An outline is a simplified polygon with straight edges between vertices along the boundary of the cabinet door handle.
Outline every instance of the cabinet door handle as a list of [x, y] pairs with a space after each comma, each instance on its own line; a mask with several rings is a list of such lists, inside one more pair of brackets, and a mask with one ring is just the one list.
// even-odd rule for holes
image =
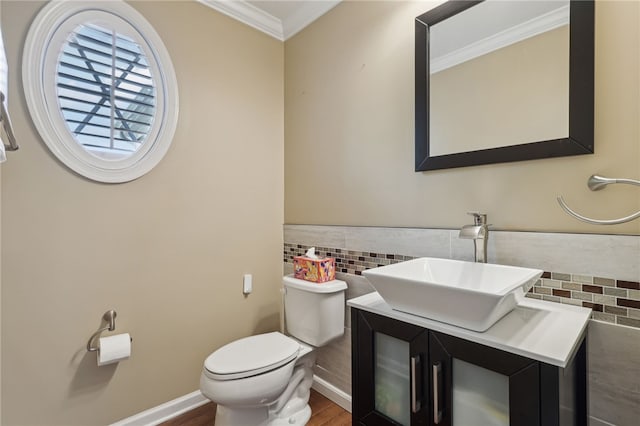
[[417, 413], [421, 408], [421, 395], [419, 395], [420, 385], [418, 382], [418, 376], [420, 373], [420, 355], [412, 356], [410, 360], [411, 374], [411, 407], [412, 413]]
[[442, 400], [440, 395], [441, 389], [441, 381], [442, 369], [441, 364], [442, 363], [438, 362], [432, 365], [432, 373], [433, 395], [433, 420], [434, 424], [439, 424], [442, 419]]

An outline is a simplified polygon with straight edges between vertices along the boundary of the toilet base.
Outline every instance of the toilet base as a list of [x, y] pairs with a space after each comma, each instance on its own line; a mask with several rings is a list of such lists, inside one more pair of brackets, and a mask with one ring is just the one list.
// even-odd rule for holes
[[289, 425], [302, 426], [307, 424], [311, 416], [312, 412], [310, 407], [307, 403], [302, 409], [295, 413], [291, 414], [285, 418], [276, 418], [267, 423], [268, 426], [282, 426]]
[[249, 425], [267, 425], [266, 421], [268, 420], [268, 410], [263, 406], [251, 408], [234, 409], [218, 404], [216, 409], [215, 426]]
[[308, 423], [311, 416], [311, 407], [307, 404], [302, 409], [283, 418], [277, 417], [273, 418], [269, 418], [269, 408], [264, 406], [252, 408], [234, 409], [219, 405], [217, 406], [215, 422], [215, 426], [234, 426], [243, 425], [266, 426], [302, 426]]
[[313, 377], [313, 366], [315, 362], [315, 354], [310, 347], [306, 347], [297, 361], [289, 384], [277, 401], [272, 404], [263, 406], [235, 408], [221, 405], [217, 406], [215, 426], [282, 426], [286, 425], [303, 426], [308, 422], [311, 416], [311, 409], [308, 404]]

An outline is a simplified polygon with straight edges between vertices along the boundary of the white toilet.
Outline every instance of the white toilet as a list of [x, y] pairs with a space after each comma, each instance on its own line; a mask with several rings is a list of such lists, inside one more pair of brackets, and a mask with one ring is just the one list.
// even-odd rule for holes
[[295, 338], [289, 337], [279, 332], [274, 332], [247, 337], [232, 342], [213, 352], [205, 361], [200, 383], [201, 392], [217, 404], [215, 426], [248, 426], [303, 425], [308, 422], [311, 412], [308, 402], [315, 361], [314, 347], [319, 347], [344, 334], [345, 291], [347, 287], [345, 282], [337, 280], [319, 284], [296, 279], [291, 276], [283, 277], [285, 322], [288, 333]]

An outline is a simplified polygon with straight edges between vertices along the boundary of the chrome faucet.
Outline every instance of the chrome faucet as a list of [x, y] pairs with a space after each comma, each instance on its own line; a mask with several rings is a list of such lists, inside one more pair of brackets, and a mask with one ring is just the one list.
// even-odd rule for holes
[[462, 227], [459, 233], [459, 238], [468, 239], [474, 239], [474, 258], [475, 262], [487, 263], [487, 243], [489, 235], [489, 231], [487, 221], [487, 215], [482, 213], [474, 212], [469, 212], [468, 214], [474, 217], [474, 225], [466, 225]]

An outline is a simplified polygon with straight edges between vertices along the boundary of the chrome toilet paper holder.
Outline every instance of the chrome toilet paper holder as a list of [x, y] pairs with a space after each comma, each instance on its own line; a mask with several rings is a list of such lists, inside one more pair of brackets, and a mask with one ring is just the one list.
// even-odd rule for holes
[[95, 352], [99, 350], [99, 346], [95, 344], [95, 340], [100, 337], [101, 333], [105, 331], [115, 331], [115, 319], [117, 315], [116, 310], [109, 310], [103, 314], [102, 320], [108, 324], [105, 326], [100, 328], [94, 333], [92, 335], [88, 341], [87, 346], [87, 351], [91, 352]]

